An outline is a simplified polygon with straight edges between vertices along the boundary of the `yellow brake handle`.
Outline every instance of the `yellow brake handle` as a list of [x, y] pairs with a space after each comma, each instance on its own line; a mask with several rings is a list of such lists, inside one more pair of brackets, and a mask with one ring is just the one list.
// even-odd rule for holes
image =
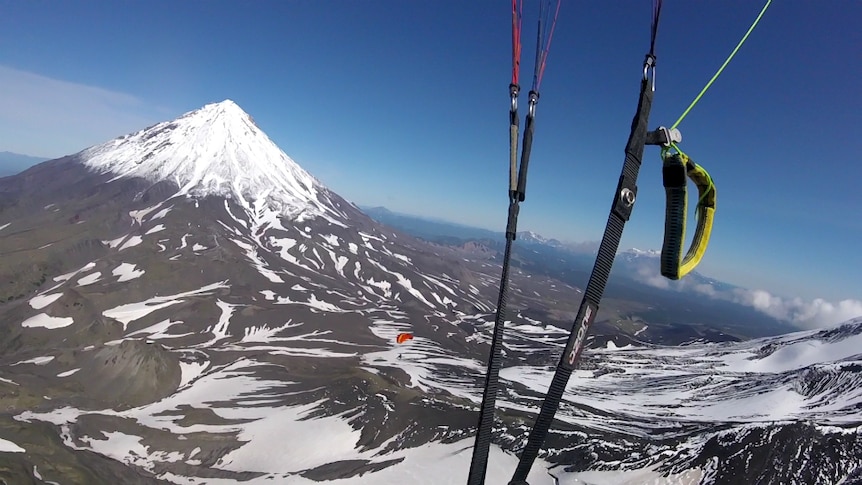
[[[707, 249], [711, 234], [716, 206], [716, 189], [712, 178], [704, 168], [694, 162], [686, 155], [680, 152], [671, 154], [663, 153], [663, 179], [666, 195], [666, 207], [664, 237], [660, 261], [661, 273], [666, 278], [677, 280], [691, 272], [701, 261]], [[696, 208], [697, 224], [690, 248], [683, 257], [687, 215], [687, 179], [693, 181], [698, 190], [698, 203]]]

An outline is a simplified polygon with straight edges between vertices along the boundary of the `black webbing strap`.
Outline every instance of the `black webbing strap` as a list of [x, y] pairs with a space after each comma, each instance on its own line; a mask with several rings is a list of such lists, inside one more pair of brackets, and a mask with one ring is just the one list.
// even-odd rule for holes
[[[559, 405], [572, 372], [576, 367], [590, 326], [597, 313], [626, 222], [629, 218], [635, 201], [637, 190], [636, 184], [646, 141], [649, 115], [653, 96], [653, 86], [650, 79], [645, 76], [641, 83], [640, 98], [625, 152], [625, 159], [614, 197], [606, 227], [594, 266], [567, 344], [559, 362], [548, 392], [521, 456], [510, 485], [527, 485], [526, 478], [544, 442]], [[648, 54], [645, 71], [654, 65], [654, 57]]]
[[[545, 43], [540, 13], [540, 17], [533, 86], [528, 95], [528, 110], [521, 150], [519, 167], [516, 169], [518, 130], [517, 100], [520, 89], [517, 83], [520, 53], [520, 11], [517, 2], [513, 0], [513, 77], [510, 86], [510, 163], [509, 204], [506, 234], [506, 241], [497, 308], [478, 424], [467, 485], [484, 485], [492, 434], [496, 398], [499, 386], [499, 372], [502, 365], [502, 350], [504, 325], [507, 307], [511, 251], [517, 232], [517, 221], [521, 202], [525, 200], [527, 176], [534, 133], [536, 108], [539, 97], [538, 91], [550, 43], [550, 35]], [[556, 22], [555, 15], [551, 30]]]
[[[506, 315], [509, 286], [509, 270], [512, 246], [517, 234], [517, 225], [520, 203], [525, 200], [526, 182], [534, 130], [535, 107], [538, 101], [538, 94], [532, 91], [529, 94], [529, 103], [518, 174], [517, 183], [510, 188], [509, 195], [510, 199], [506, 232], [506, 241], [498, 302], [490, 353], [486, 375], [477, 431], [468, 478], [468, 485], [480, 485], [484, 484], [491, 441], [496, 398], [499, 386], [499, 372], [502, 365], [502, 348], [504, 324]], [[513, 101], [513, 120], [517, 119], [516, 105]], [[512, 90], [512, 97], [517, 96], [517, 90]]]
[[502, 363], [502, 341], [508, 296], [508, 287], [510, 254], [516, 231], [517, 217], [519, 206], [517, 198], [510, 203], [506, 242], [501, 281], [501, 287], [498, 300], [490, 355], [486, 375], [477, 431], [468, 478], [467, 485], [479, 485], [484, 484], [491, 441], [496, 398], [499, 385], [499, 373]]

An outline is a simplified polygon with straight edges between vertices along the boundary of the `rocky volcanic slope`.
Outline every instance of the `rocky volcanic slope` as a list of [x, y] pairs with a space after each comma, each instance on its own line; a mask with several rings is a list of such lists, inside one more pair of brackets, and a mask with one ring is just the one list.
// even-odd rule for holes
[[[494, 261], [466, 259], [459, 252], [431, 246], [377, 224], [296, 165], [233, 103], [227, 100], [0, 181], [0, 407], [0, 477], [11, 483], [306, 483], [329, 480], [339, 483], [461, 483], [466, 476], [500, 269]], [[738, 343], [659, 347], [627, 339], [597, 339], [573, 379], [531, 483], [580, 483], [572, 480], [606, 481], [626, 476], [638, 482], [663, 476], [689, 483], [835, 483], [860, 466], [860, 320], [834, 329]], [[495, 441], [515, 452], [522, 446], [552, 372], [580, 295], [578, 289], [515, 271]], [[488, 483], [505, 483], [514, 468], [514, 457], [495, 448]], [[411, 331], [413, 340], [397, 345], [395, 335]]]

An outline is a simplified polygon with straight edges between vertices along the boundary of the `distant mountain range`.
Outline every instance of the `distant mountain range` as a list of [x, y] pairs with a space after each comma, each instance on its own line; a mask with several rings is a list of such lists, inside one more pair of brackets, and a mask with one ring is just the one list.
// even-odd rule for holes
[[434, 242], [454, 241], [484, 239], [495, 239], [503, 235], [503, 233], [469, 226], [442, 220], [427, 218], [394, 212], [384, 207], [372, 207], [359, 205], [360, 209], [376, 221], [418, 237]]
[[46, 158], [30, 156], [6, 151], [2, 151], [0, 154], [0, 177], [10, 176], [18, 173], [46, 160]]
[[[474, 227], [440, 219], [435, 219], [395, 212], [380, 206], [373, 207], [359, 205], [360, 209], [376, 221], [429, 241], [438, 243], [455, 242], [471, 240], [498, 240], [506, 238], [504, 232]], [[547, 238], [532, 231], [520, 231], [517, 236], [517, 242], [522, 243], [534, 243], [568, 250], [573, 253], [594, 254], [598, 247], [598, 242], [584, 242], [580, 243], [564, 242], [551, 238]]]
[[[659, 264], [660, 251], [632, 248], [618, 253], [607, 288], [602, 306], [615, 305], [622, 311], [639, 306], [637, 315], [653, 324], [672, 325], [677, 338], [688, 332], [681, 330], [684, 325], [700, 324], [743, 338], [775, 335], [793, 331], [797, 328], [734, 301], [732, 296], [737, 287], [694, 271], [679, 281], [670, 281], [660, 275]], [[579, 243], [563, 242], [528, 231], [519, 232], [513, 250], [513, 265], [531, 273], [549, 276], [576, 287], [585, 288], [593, 267], [598, 244], [591, 242]], [[501, 259], [505, 245], [505, 233], [395, 212], [383, 207], [359, 207], [362, 211], [377, 221], [416, 237], [444, 246], [481, 246]]]

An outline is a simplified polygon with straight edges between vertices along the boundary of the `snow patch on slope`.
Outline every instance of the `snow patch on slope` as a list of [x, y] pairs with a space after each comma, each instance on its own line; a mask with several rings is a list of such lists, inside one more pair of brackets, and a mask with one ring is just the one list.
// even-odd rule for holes
[[119, 249], [120, 252], [131, 247], [137, 246], [143, 242], [142, 237], [137, 235], [129, 238]]
[[[316, 402], [304, 406], [276, 408], [272, 409], [259, 419], [244, 425], [237, 439], [245, 443], [242, 447], [227, 454], [217, 463], [216, 467], [234, 471], [278, 472], [283, 473], [297, 472], [318, 467], [330, 463], [353, 458], [358, 454], [355, 448], [362, 432], [355, 429], [339, 416], [308, 420], [303, 418], [316, 410], [320, 403]], [[230, 417], [234, 419], [246, 418], [261, 414], [260, 411], [243, 412], [243, 409], [232, 409]], [[284, 436], [302, 437], [291, 444], [284, 442]], [[261, 453], [262, 448], [270, 451], [267, 453]]]
[[87, 286], [93, 284], [97, 282], [101, 279], [101, 272], [95, 272], [79, 279], [77, 281], [78, 286]]
[[166, 208], [153, 215], [150, 219], [150, 221], [162, 218], [166, 216], [171, 210], [173, 206]]
[[853, 356], [862, 355], [862, 334], [858, 334], [836, 342], [827, 342], [820, 340], [805, 340], [794, 342], [784, 346], [762, 358], [754, 358], [740, 359], [740, 354], [729, 354], [725, 361], [730, 369], [739, 372], [757, 372], [778, 373], [802, 368], [823, 362], [836, 361]]
[[131, 280], [141, 276], [146, 272], [143, 270], [135, 270], [136, 265], [128, 263], [122, 263], [116, 268], [112, 272], [113, 275], [119, 277], [118, 282], [123, 282]]
[[230, 319], [238, 305], [233, 305], [217, 299], [216, 303], [221, 312], [218, 322], [212, 331], [216, 339], [216, 340], [228, 337], [228, 328], [230, 321]]
[[180, 361], [181, 373], [181, 381], [178, 388], [182, 388], [191, 382], [203, 373], [209, 366], [209, 361], [199, 362], [188, 362]]
[[56, 317], [48, 315], [44, 313], [40, 313], [22, 322], [22, 327], [40, 327], [50, 329], [63, 328], [72, 325], [74, 322], [73, 318], [69, 317]]
[[49, 305], [61, 297], [62, 297], [63, 293], [59, 293], [51, 294], [44, 295], [46, 294], [39, 295], [29, 300], [30, 306], [34, 309], [39, 310]]
[[104, 439], [96, 439], [86, 436], [80, 438], [81, 442], [87, 444], [91, 450], [124, 463], [126, 456], [148, 457], [148, 448], [141, 443], [142, 437], [127, 434], [119, 432], [103, 432]]
[[0, 452], [19, 453], [23, 453], [27, 451], [25, 449], [10, 441], [0, 438]]
[[16, 365], [25, 364], [44, 365], [50, 362], [54, 359], [54, 356], [41, 356], [18, 362], [10, 365], [14, 366]]
[[52, 279], [56, 282], [64, 282], [70, 279], [76, 275], [81, 272], [87, 271], [95, 268], [95, 262], [90, 262], [81, 268], [75, 271], [58, 276]]
[[227, 287], [226, 282], [221, 282], [208, 285], [198, 289], [174, 295], [162, 296], [157, 296], [141, 302], [137, 302], [121, 305], [103, 312], [103, 316], [120, 321], [123, 325], [125, 330], [129, 323], [145, 316], [159, 309], [181, 302], [186, 297], [198, 295], [207, 294], [217, 289]]
[[145, 235], [149, 235], [164, 230], [165, 228], [164, 224], [159, 224], [145, 232]]
[[143, 329], [128, 334], [127, 337], [131, 337], [141, 335], [148, 335], [148, 338], [154, 340], [166, 338], [176, 338], [190, 335], [190, 333], [180, 334], [170, 334], [165, 332], [174, 325], [184, 323], [180, 321], [172, 321], [168, 319], [155, 324]]
[[161, 204], [160, 203], [153, 206], [140, 210], [129, 211], [129, 216], [133, 218], [137, 225], [141, 225], [145, 216], [151, 212], [159, 208]]

